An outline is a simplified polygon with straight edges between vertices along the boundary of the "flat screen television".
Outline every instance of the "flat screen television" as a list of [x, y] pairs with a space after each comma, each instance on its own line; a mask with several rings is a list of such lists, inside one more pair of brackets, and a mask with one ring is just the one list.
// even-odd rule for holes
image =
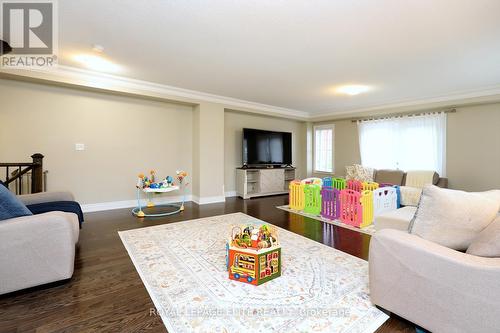
[[243, 131], [243, 165], [246, 166], [273, 165], [292, 165], [292, 134], [287, 132], [278, 132], [244, 128]]

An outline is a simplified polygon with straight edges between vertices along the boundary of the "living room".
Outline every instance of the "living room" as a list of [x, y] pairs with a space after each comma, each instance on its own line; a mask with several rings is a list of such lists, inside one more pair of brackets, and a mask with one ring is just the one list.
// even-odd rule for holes
[[[246, 3], [223, 1], [215, 3], [154, 1], [146, 5], [130, 1], [44, 1], [31, 9], [30, 2], [0, 1], [2, 13], [0, 80], [0, 196], [0, 332], [152, 331], [167, 332], [263, 331], [382, 332], [494, 332], [499, 325], [495, 283], [500, 277], [500, 94], [498, 1], [490, 0], [456, 2], [449, 0], [375, 4], [367, 1]], [[258, 262], [264, 270], [251, 272]]]

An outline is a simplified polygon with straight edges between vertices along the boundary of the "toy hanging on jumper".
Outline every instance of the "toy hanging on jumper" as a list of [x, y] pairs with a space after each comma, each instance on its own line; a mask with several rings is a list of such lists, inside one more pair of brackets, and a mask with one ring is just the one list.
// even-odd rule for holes
[[[156, 171], [151, 169], [149, 178], [142, 173], [138, 175], [138, 179], [136, 185], [138, 206], [131, 211], [136, 217], [157, 217], [175, 214], [184, 210], [185, 194], [185, 189], [188, 184], [183, 182], [188, 175], [186, 171], [176, 171], [177, 177], [179, 184], [178, 186], [174, 184], [174, 178], [170, 176], [165, 177], [161, 182], [156, 182]], [[152, 199], [152, 195], [174, 191], [181, 190], [182, 192], [182, 202], [179, 204], [163, 204], [157, 206], [172, 207], [176, 208], [176, 210], [171, 212], [152, 214], [146, 214], [142, 209], [140, 194], [142, 192], [147, 194], [147, 200], [146, 207], [150, 208], [155, 206], [155, 205]]]

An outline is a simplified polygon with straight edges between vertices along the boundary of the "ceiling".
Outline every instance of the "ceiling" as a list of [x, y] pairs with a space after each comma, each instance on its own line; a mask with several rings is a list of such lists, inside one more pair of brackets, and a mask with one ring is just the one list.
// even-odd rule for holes
[[[500, 88], [500, 0], [337, 0], [209, 1], [179, 0], [175, 1], [97, 0], [59, 0], [59, 44], [60, 64], [78, 67], [71, 57], [76, 54], [92, 52], [92, 44], [99, 44], [105, 47], [105, 55], [123, 67], [123, 72], [113, 74], [141, 80], [307, 112], [313, 115], [331, 114], [409, 101], [417, 101]], [[355, 96], [345, 96], [332, 93], [332, 87], [343, 84], [360, 84], [372, 86], [374, 90]]]

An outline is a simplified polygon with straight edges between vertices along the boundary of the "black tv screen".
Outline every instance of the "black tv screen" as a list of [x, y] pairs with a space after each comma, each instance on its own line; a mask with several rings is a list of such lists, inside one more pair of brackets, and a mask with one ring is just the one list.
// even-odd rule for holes
[[292, 134], [285, 132], [277, 132], [243, 128], [243, 165], [292, 165]]

